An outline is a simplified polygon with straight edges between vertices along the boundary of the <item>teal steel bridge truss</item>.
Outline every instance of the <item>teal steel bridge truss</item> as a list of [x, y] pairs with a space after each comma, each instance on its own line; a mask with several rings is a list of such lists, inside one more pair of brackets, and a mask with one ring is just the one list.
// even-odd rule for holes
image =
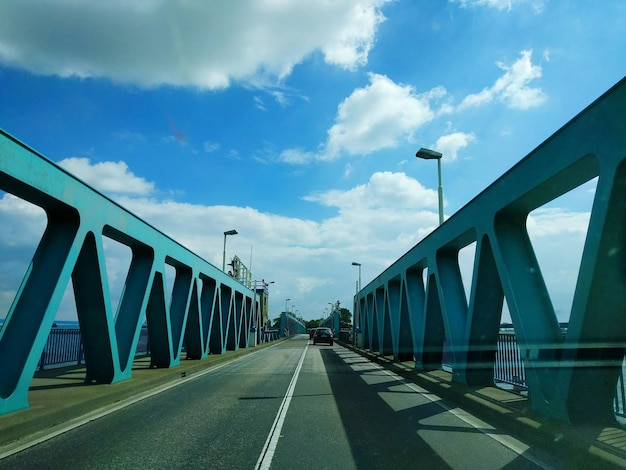
[[[28, 390], [66, 288], [71, 280], [84, 348], [88, 382], [112, 383], [131, 378], [132, 364], [144, 317], [147, 323], [152, 366], [165, 368], [179, 365], [184, 341], [188, 358], [196, 359], [248, 346], [249, 334], [260, 334], [259, 307], [254, 292], [23, 144], [0, 130], [0, 189], [42, 208], [47, 216], [47, 225], [0, 332], [0, 415], [28, 407]], [[104, 236], [128, 247], [132, 253], [130, 265], [117, 309], [113, 311], [105, 267]], [[166, 303], [166, 264], [175, 270], [170, 302]]]
[[280, 337], [289, 336], [298, 334], [302, 334], [306, 333], [306, 329], [305, 325], [290, 312], [281, 312], [281, 326]]
[[[626, 79], [623, 79], [379, 275], [355, 296], [355, 305], [364, 347], [382, 355], [393, 355], [396, 360], [414, 360], [416, 369], [427, 370], [440, 369], [444, 340], [449, 345], [454, 382], [476, 386], [493, 384], [493, 367], [504, 298], [507, 304], [525, 364], [531, 409], [570, 423], [609, 422], [614, 420], [612, 405], [626, 343]], [[526, 222], [530, 212], [595, 178], [597, 184], [567, 331], [564, 336], [558, 321], [527, 231]], [[459, 261], [459, 251], [474, 243], [475, 252], [469, 297], [465, 295]]]

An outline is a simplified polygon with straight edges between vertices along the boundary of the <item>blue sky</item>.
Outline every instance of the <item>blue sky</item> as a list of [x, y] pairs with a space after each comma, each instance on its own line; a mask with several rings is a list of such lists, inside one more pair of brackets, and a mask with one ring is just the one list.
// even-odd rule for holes
[[[450, 216], [625, 75], [626, 65], [626, 3], [621, 0], [567, 1], [543, 0], [356, 0], [340, 2], [302, 2], [298, 0], [187, 2], [74, 2], [44, 0], [3, 2], [0, 6], [0, 127], [60, 164], [215, 265], [221, 266], [223, 231], [235, 228], [240, 233], [228, 239], [228, 258], [236, 254], [251, 267], [254, 279], [272, 280], [269, 314], [275, 318], [287, 303], [305, 319], [321, 318], [331, 301], [350, 307], [358, 273], [351, 261], [361, 262], [364, 285], [437, 226], [437, 165], [413, 157], [420, 146], [442, 151], [446, 218]], [[593, 189], [591, 184], [537, 212], [530, 223], [559, 319], [568, 317], [577, 266], [567, 254], [582, 247]], [[0, 317], [4, 317], [44, 223], [31, 233], [30, 209], [0, 192], [0, 266]], [[120, 290], [125, 255], [112, 254], [107, 264], [113, 290]], [[71, 304], [59, 312], [59, 318], [72, 318]]]

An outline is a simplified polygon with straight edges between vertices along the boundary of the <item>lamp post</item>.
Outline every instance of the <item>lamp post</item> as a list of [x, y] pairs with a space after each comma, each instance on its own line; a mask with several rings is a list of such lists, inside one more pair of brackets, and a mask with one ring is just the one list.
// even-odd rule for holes
[[288, 312], [288, 301], [292, 300], [290, 298], [286, 298], [285, 301], [285, 312]]
[[420, 148], [416, 154], [416, 157], [428, 160], [436, 159], [438, 163], [438, 195], [439, 217], [439, 225], [443, 224], [443, 196], [442, 175], [441, 164], [442, 154], [433, 150], [428, 149], [424, 148]]
[[267, 321], [269, 324], [269, 306], [268, 308], [269, 300], [269, 284], [273, 284], [276, 282], [274, 281], [270, 281], [269, 283], [265, 283], [266, 288], [268, 289], [267, 292], [267, 304], [264, 304], [263, 306], [263, 310], [261, 314], [263, 319], [264, 318], [266, 317], [262, 316], [267, 313]]
[[234, 229], [233, 230], [229, 230], [224, 232], [224, 236], [223, 255], [223, 265], [222, 269], [225, 273], [226, 259], [226, 239], [228, 235], [235, 235], [239, 233]]
[[353, 267], [354, 266], [358, 266], [359, 277], [358, 278], [358, 288], [357, 292], [361, 290], [361, 263], [356, 262], [352, 262]]
[[352, 266], [358, 266], [358, 273], [359, 271], [355, 300], [355, 316], [353, 324], [353, 344], [356, 345], [357, 321], [358, 317], [358, 322], [360, 327], [360, 302], [358, 298], [358, 295], [361, 289], [361, 263], [356, 262], [352, 262]]

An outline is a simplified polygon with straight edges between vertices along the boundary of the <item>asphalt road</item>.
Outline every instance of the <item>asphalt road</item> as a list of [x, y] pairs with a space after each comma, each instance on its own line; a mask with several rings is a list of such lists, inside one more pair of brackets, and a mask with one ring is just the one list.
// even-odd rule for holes
[[0, 469], [174, 469], [353, 469], [452, 468], [508, 469], [544, 468], [548, 466], [530, 455], [523, 443], [496, 431], [463, 411], [449, 407], [435, 396], [340, 346], [311, 345], [304, 335], [251, 354], [192, 378], [175, 387], [110, 414], [0, 461]]

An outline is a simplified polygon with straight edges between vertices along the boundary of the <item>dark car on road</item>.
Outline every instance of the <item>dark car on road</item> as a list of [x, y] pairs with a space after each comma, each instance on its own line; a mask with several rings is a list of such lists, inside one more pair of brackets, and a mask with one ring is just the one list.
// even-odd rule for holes
[[323, 327], [317, 327], [313, 335], [313, 344], [323, 343], [327, 343], [332, 346], [334, 342], [334, 335], [331, 329]]
[[313, 339], [313, 338], [316, 328], [311, 328], [309, 331], [309, 339]]

